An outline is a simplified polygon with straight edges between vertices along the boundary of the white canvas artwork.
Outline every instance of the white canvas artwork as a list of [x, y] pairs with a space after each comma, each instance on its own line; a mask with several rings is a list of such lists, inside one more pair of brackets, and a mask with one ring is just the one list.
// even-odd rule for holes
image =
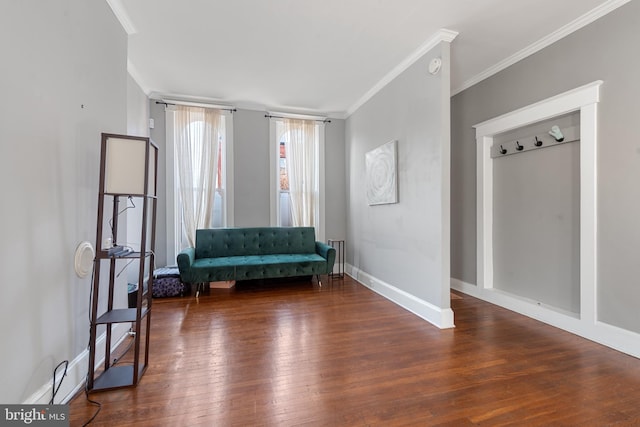
[[398, 202], [397, 175], [397, 141], [393, 140], [377, 148], [366, 153], [366, 186], [367, 200], [369, 205], [389, 204]]

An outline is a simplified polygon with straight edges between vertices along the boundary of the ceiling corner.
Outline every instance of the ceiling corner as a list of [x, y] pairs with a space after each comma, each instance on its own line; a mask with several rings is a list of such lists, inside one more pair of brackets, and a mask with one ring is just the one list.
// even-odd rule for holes
[[148, 84], [143, 80], [141, 76], [136, 67], [135, 67], [128, 58], [127, 63], [127, 71], [128, 73], [138, 85], [147, 97], [151, 97], [152, 91]]
[[551, 33], [511, 55], [463, 82], [459, 87], [452, 89], [451, 94], [453, 96], [488, 78], [521, 60], [530, 56], [554, 43], [559, 40], [588, 25], [632, 0], [609, 0]]
[[451, 42], [457, 37], [458, 32], [441, 28], [428, 39], [417, 49], [408, 56], [386, 75], [368, 91], [355, 103], [346, 110], [345, 118], [347, 118], [383, 88], [428, 52], [442, 42]]

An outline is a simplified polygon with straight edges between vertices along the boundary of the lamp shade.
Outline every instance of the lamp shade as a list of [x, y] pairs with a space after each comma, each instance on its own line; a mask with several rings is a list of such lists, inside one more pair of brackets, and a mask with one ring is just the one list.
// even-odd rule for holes
[[[104, 178], [104, 193], [113, 194], [146, 195], [155, 195], [155, 174], [157, 149], [148, 138], [103, 134]], [[145, 169], [148, 174], [145, 176]], [[147, 182], [144, 177], [148, 177]]]

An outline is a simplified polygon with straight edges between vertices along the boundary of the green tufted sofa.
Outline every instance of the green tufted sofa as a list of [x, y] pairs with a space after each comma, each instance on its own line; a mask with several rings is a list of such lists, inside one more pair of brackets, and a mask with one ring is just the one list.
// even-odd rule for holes
[[335, 249], [324, 243], [315, 241], [315, 231], [313, 227], [258, 227], [254, 228], [232, 228], [200, 229], [196, 231], [196, 241], [195, 248], [191, 247], [180, 252], [176, 258], [181, 278], [184, 283], [197, 284], [216, 281], [243, 280], [328, 274], [332, 271], [336, 254]]

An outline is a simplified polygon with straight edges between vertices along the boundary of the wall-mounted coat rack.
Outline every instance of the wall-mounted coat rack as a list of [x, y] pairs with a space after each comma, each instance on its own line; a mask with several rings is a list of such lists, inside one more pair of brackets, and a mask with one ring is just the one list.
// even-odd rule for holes
[[539, 149], [556, 146], [573, 142], [579, 141], [579, 126], [571, 126], [561, 129], [563, 138], [558, 138], [553, 136], [548, 133], [542, 133], [525, 137], [519, 139], [506, 142], [496, 142], [491, 148], [491, 158], [498, 158], [514, 154], [518, 154], [529, 151]]

